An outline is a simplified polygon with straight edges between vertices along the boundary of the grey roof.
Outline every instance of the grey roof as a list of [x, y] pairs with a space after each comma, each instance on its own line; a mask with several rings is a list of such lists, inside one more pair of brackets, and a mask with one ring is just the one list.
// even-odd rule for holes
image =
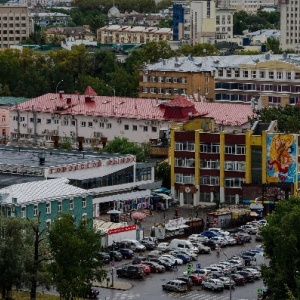
[[45, 179], [44, 177], [31, 175], [23, 176], [25, 175], [18, 174], [0, 173], [0, 189], [17, 183], [23, 183], [36, 181], [40, 181]]
[[300, 56], [295, 54], [290, 54], [285, 58], [283, 54], [270, 54], [268, 59], [266, 54], [260, 54], [258, 55], [242, 55], [220, 56], [216, 56], [194, 57], [191, 56], [187, 57], [173, 57], [169, 59], [160, 59], [157, 63], [151, 64], [146, 64], [145, 69], [152, 71], [172, 71], [176, 70], [180, 72], [196, 72], [211, 71], [215, 70], [220, 67], [225, 68], [233, 68], [238, 67], [242, 64], [252, 64], [254, 65], [258, 62], [262, 62], [278, 60], [279, 61], [284, 61], [298, 65], [300, 64]]
[[[113, 157], [120, 157], [127, 156], [127, 154], [100, 154], [95, 152], [81, 151], [66, 151], [53, 149], [49, 149], [29, 148], [0, 146], [0, 164], [24, 166], [41, 168], [82, 162], [86, 162], [91, 161], [91, 158], [102, 159], [107, 159]], [[45, 164], [41, 166], [39, 163], [39, 155], [42, 150], [46, 151], [45, 152]]]
[[30, 203], [50, 201], [56, 199], [61, 199], [65, 197], [70, 197], [80, 195], [85, 195], [92, 194], [92, 192], [87, 190], [82, 189], [68, 184], [69, 180], [65, 178], [56, 179], [39, 181], [25, 183], [12, 185], [0, 190], [0, 194], [2, 199], [2, 203], [13, 204], [12, 198], [17, 198], [17, 204], [26, 204]]

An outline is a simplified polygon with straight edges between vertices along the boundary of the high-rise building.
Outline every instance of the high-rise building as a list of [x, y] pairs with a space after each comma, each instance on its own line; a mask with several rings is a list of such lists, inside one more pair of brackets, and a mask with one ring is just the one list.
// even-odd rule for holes
[[11, 45], [18, 44], [22, 41], [27, 39], [29, 35], [29, 21], [28, 8], [24, 6], [0, 6], [0, 48], [9, 48]]
[[294, 1], [282, 0], [279, 5], [280, 5], [280, 21], [281, 39], [280, 38], [281, 45], [282, 50], [292, 49], [299, 53], [300, 47], [300, 29], [299, 18], [300, 14], [297, 13], [300, 11], [300, 1]]

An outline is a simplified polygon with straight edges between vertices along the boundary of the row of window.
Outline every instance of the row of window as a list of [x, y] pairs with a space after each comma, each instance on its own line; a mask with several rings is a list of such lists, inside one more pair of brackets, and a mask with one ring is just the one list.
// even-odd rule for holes
[[[0, 21], [3, 20], [5, 21], [10, 20], [20, 20], [20, 17], [18, 16], [13, 16], [15, 17], [11, 16], [9, 17], [3, 16], [1, 17], [0, 15]], [[22, 15], [21, 20], [26, 20], [26, 18], [27, 17], [23, 16]]]
[[[169, 88], [157, 88], [153, 87], [147, 88], [148, 87], [143, 87], [142, 89], [142, 93], [162, 94], [173, 95], [186, 95], [187, 93], [187, 89]], [[206, 93], [208, 93], [208, 88], [206, 88]]]
[[[225, 171], [245, 171], [245, 166], [246, 166], [245, 162], [239, 161], [226, 161], [224, 167]], [[195, 166], [195, 159], [191, 158], [175, 158], [175, 167], [179, 167], [194, 168]], [[200, 160], [200, 169], [220, 169], [220, 161], [218, 160]]]
[[[240, 195], [236, 194], [230, 194], [226, 193], [225, 195], [225, 199], [224, 203], [229, 205], [236, 204], [240, 203], [241, 201], [242, 200]], [[211, 193], [209, 192], [200, 192], [200, 201], [205, 202], [212, 202]], [[220, 197], [219, 193], [214, 193], [214, 199], [220, 199]]]
[[[245, 155], [246, 151], [245, 146], [243, 145], [233, 144], [235, 145], [225, 145], [225, 154]], [[200, 153], [220, 153], [220, 146], [219, 144], [205, 143], [200, 143]], [[175, 145], [175, 151], [185, 151], [194, 152], [195, 150], [195, 143], [191, 142], [176, 142]]]
[[[47, 214], [51, 214], [51, 202], [47, 202], [46, 204], [45, 213]], [[38, 216], [39, 212], [40, 212], [37, 204], [35, 204], [33, 208], [33, 214], [34, 216]], [[21, 209], [21, 217], [24, 218], [26, 217], [26, 206], [22, 206]], [[70, 199], [69, 202], [69, 209], [70, 211], [74, 210], [74, 200]], [[87, 203], [86, 198], [83, 198], [81, 207], [84, 208], [88, 207], [87, 206]], [[59, 201], [58, 203], [58, 207], [57, 211], [60, 212], [62, 212], [62, 201]]]
[[223, 77], [230, 78], [228, 77], [237, 78], [250, 78], [257, 79], [255, 78], [262, 79], [283, 79], [287, 80], [294, 79], [300, 79], [300, 72], [296, 72], [294, 73], [286, 71], [286, 72], [279, 71], [261, 70], [262, 71], [256, 70], [245, 70], [230, 68], [218, 68], [218, 77]]
[[[243, 183], [245, 182], [245, 178], [232, 177], [228, 177], [230, 178], [225, 178], [224, 182], [224, 186], [228, 188], [241, 188]], [[185, 184], [194, 184], [195, 176], [192, 174], [187, 174], [175, 173], [175, 181], [176, 183]], [[219, 186], [220, 184], [220, 177], [216, 176], [212, 176], [206, 175], [208, 176], [200, 176], [200, 185], [206, 185]]]
[[148, 76], [144, 75], [143, 78], [143, 82], [149, 82], [166, 83], [179, 83], [186, 84], [187, 82], [187, 78], [185, 77], [175, 77], [165, 76], [167, 77], [161, 76]]

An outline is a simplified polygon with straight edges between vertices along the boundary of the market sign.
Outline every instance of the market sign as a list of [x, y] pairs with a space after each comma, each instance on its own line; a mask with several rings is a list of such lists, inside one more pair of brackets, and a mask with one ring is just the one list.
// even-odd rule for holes
[[124, 232], [135, 230], [136, 230], [136, 226], [135, 224], [133, 225], [125, 226], [117, 228], [111, 229], [108, 230], [108, 234], [115, 234], [119, 233]]
[[102, 160], [93, 161], [62, 166], [50, 167], [49, 172], [51, 174], [57, 174], [61, 173], [70, 172], [81, 170], [96, 168], [113, 165], [124, 164], [136, 161], [136, 160], [135, 156], [127, 156], [125, 157], [117, 158], [113, 158]]

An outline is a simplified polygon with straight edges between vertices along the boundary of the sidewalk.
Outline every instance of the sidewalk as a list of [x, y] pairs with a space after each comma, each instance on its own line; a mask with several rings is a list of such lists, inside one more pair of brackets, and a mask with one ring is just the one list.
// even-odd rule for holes
[[132, 284], [130, 284], [130, 283], [117, 280], [114, 280], [114, 283], [112, 287], [111, 281], [108, 281], [108, 283], [106, 279], [102, 281], [104, 282], [95, 282], [94, 281], [93, 286], [98, 287], [110, 289], [121, 290], [125, 291], [130, 289], [132, 288]]

